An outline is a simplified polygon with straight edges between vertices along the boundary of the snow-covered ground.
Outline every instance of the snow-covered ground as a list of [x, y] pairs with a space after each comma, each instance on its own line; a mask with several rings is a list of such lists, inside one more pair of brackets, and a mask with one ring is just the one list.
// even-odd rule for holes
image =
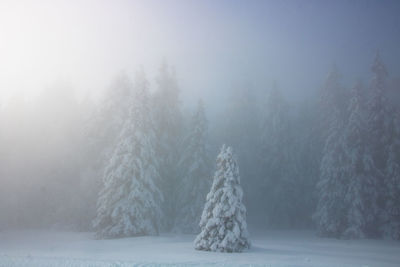
[[287, 266], [348, 266], [371, 267], [400, 266], [400, 242], [390, 241], [366, 240], [357, 241], [348, 240], [323, 239], [315, 237], [313, 233], [308, 231], [272, 231], [252, 234], [252, 249], [243, 253], [236, 253], [232, 254], [197, 251], [193, 249], [193, 235], [180, 235], [166, 234], [156, 237], [143, 237], [108, 240], [95, 240], [92, 233], [84, 233], [49, 231], [2, 231], [0, 235], [0, 266], [94, 266], [171, 266], [239, 266], [243, 265], [276, 267]]

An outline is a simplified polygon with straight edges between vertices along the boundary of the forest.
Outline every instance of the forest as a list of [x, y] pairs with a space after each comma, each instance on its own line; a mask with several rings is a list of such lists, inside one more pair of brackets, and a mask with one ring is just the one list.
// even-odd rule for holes
[[365, 266], [395, 267], [400, 259], [400, 2], [393, 0], [321, 1], [203, 0], [118, 0], [56, 1], [2, 0], [0, 8], [0, 266], [254, 266], [344, 267]]
[[[378, 53], [372, 61], [370, 81], [354, 81], [352, 85], [344, 86], [339, 69], [333, 67], [315, 96], [303, 103], [289, 104], [278, 85], [250, 90], [248, 85], [237, 86], [228, 99], [221, 114], [210, 123], [207, 117], [207, 105], [200, 98], [195, 106], [184, 111], [180, 95], [181, 89], [173, 68], [166, 62], [162, 63], [152, 88], [142, 68], [132, 77], [125, 73], [117, 75], [97, 105], [84, 98], [80, 103], [64, 89], [68, 85], [57, 85], [46, 91], [28, 109], [17, 98], [2, 113], [2, 146], [7, 153], [2, 154], [2, 176], [12, 178], [1, 193], [3, 208], [2, 225], [17, 227], [58, 227], [77, 230], [92, 230], [97, 224], [100, 236], [111, 234], [101, 226], [107, 218], [121, 207], [119, 227], [124, 227], [124, 209], [128, 209], [132, 202], [125, 202], [132, 190], [139, 190], [137, 194], [143, 209], [155, 212], [145, 219], [155, 224], [153, 228], [125, 233], [119, 232], [114, 236], [153, 234], [159, 231], [197, 232], [201, 214], [215, 169], [215, 159], [223, 143], [232, 146], [239, 162], [241, 179], [249, 224], [257, 227], [291, 229], [316, 229], [320, 235], [341, 238], [400, 238], [400, 188], [399, 165], [400, 161], [399, 84], [387, 79], [388, 72]], [[132, 184], [128, 176], [141, 170], [138, 164], [154, 164], [153, 174], [143, 174], [150, 184]], [[107, 203], [121, 190], [120, 203], [111, 205]], [[30, 183], [21, 184], [18, 177], [31, 177]], [[124, 163], [124, 153], [133, 153], [132, 158]], [[35, 177], [41, 177], [41, 183], [35, 183]], [[127, 175], [125, 180], [117, 176]]]

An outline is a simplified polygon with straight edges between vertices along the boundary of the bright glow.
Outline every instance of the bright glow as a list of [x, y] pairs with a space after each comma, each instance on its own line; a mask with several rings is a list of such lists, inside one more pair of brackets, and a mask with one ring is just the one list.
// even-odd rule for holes
[[122, 69], [134, 67], [143, 62], [144, 50], [149, 51], [154, 44], [159, 42], [153, 38], [151, 18], [145, 15], [146, 11], [141, 7], [139, 2], [129, 2], [129, 8], [120, 3], [112, 5], [112, 1], [106, 2], [94, 1], [15, 1], [0, 1], [0, 96], [3, 101], [13, 95], [22, 93], [25, 98], [30, 98], [51, 84], [60, 80], [70, 82], [79, 94], [84, 94], [87, 90], [98, 91], [108, 84], [111, 76]]

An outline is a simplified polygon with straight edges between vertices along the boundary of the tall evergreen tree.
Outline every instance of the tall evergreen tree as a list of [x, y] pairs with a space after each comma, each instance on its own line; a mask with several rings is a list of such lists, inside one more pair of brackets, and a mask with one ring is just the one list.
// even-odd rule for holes
[[359, 82], [352, 90], [352, 97], [350, 102], [349, 111], [350, 116], [344, 133], [345, 135], [346, 149], [348, 160], [346, 164], [346, 171], [347, 187], [345, 200], [347, 209], [347, 228], [343, 234], [344, 237], [351, 238], [360, 238], [367, 237], [371, 231], [371, 227], [374, 227], [375, 219], [378, 214], [376, 182], [379, 173], [375, 167], [372, 157], [366, 133], [367, 127], [365, 117], [365, 111], [362, 107], [361, 101], [362, 97], [362, 87]]
[[368, 129], [370, 136], [370, 142], [372, 146], [373, 159], [378, 169], [383, 172], [385, 168], [387, 160], [387, 150], [390, 138], [390, 130], [389, 130], [391, 114], [390, 106], [387, 100], [387, 92], [386, 79], [388, 74], [378, 52], [372, 66], [373, 78], [371, 84], [371, 98], [368, 104]]
[[85, 132], [87, 144], [86, 151], [87, 157], [92, 159], [93, 162], [89, 162], [90, 167], [100, 170], [102, 172], [112, 153], [118, 141], [117, 138], [123, 127], [129, 112], [130, 99], [132, 98], [133, 89], [133, 85], [127, 74], [121, 72], [107, 89], [101, 102], [89, 118]]
[[98, 238], [110, 238], [153, 234], [157, 234], [159, 230], [161, 213], [160, 204], [162, 197], [161, 193], [158, 187], [159, 177], [156, 158], [155, 157], [155, 139], [154, 128], [150, 110], [150, 102], [148, 88], [148, 84], [143, 72], [137, 74], [135, 85], [135, 95], [130, 110], [129, 116], [125, 123], [122, 131], [119, 137], [119, 142], [113, 153], [105, 172], [104, 183], [104, 187], [100, 193], [98, 203], [97, 217], [94, 221], [94, 226], [97, 231]]
[[194, 241], [196, 249], [201, 250], [228, 252], [239, 252], [250, 247], [250, 243], [248, 237], [246, 219], [246, 209], [242, 202], [243, 192], [240, 183], [240, 179], [238, 166], [232, 152], [231, 148], [224, 145], [220, 153], [217, 158], [217, 168], [211, 190], [207, 196], [207, 200], [203, 211], [200, 223], [201, 232]]
[[384, 236], [390, 238], [400, 240], [400, 115], [398, 110], [393, 117], [391, 125], [391, 138], [388, 153], [388, 159], [386, 167], [385, 192], [387, 193], [386, 197], [385, 210], [384, 215], [385, 221], [383, 227], [383, 232]]
[[321, 153], [323, 150], [326, 139], [330, 133], [329, 129], [331, 125], [332, 120], [335, 120], [334, 115], [339, 119], [344, 121], [347, 116], [347, 106], [348, 106], [346, 90], [341, 84], [341, 76], [336, 66], [334, 66], [327, 76], [326, 80], [319, 93], [319, 96], [317, 110], [319, 118], [317, 123], [318, 131], [320, 136], [320, 140], [315, 140], [320, 142]]
[[370, 227], [370, 236], [379, 236], [380, 234], [378, 230], [382, 224], [382, 220], [386, 201], [385, 182], [387, 178], [386, 171], [386, 167], [388, 159], [388, 154], [390, 142], [390, 125], [393, 112], [387, 100], [387, 87], [386, 80], [388, 73], [380, 57], [379, 53], [377, 53], [372, 66], [373, 77], [370, 88], [371, 96], [367, 106], [368, 110], [368, 131], [369, 139], [368, 141], [371, 147], [372, 158], [375, 165], [381, 175], [377, 177], [376, 184], [376, 188], [378, 195], [377, 204], [381, 212], [376, 216], [374, 225]]
[[155, 93], [154, 98], [154, 106], [156, 133], [158, 145], [157, 146], [157, 155], [160, 160], [159, 171], [162, 179], [161, 188], [165, 197], [163, 205], [163, 209], [167, 215], [163, 226], [168, 230], [172, 228], [176, 217], [177, 195], [177, 191], [179, 180], [178, 162], [180, 157], [181, 149], [183, 123], [181, 111], [181, 106], [179, 98], [179, 90], [174, 72], [169, 67], [166, 62], [163, 62], [158, 75], [157, 80], [158, 89]]
[[[296, 222], [292, 218], [298, 207], [292, 204], [296, 202], [296, 190], [300, 184], [296, 185], [299, 180], [296, 171], [296, 165], [293, 148], [293, 137], [291, 135], [288, 106], [280, 90], [276, 86], [271, 90], [264, 107], [264, 117], [262, 122], [261, 131], [260, 157], [261, 161], [260, 166], [262, 166], [260, 175], [263, 192], [263, 201], [267, 218], [267, 223], [271, 226], [293, 226], [289, 224]], [[296, 221], [301, 220], [298, 217]]]
[[207, 142], [207, 132], [208, 128], [203, 103], [200, 99], [197, 109], [192, 118], [191, 122], [189, 135], [185, 139], [183, 152], [179, 168], [182, 172], [181, 179], [179, 186], [179, 198], [177, 212], [177, 216], [175, 224], [175, 230], [187, 233], [198, 233], [199, 229], [198, 223], [200, 218], [207, 192], [211, 182], [210, 177], [210, 163], [208, 159]]
[[84, 223], [88, 229], [91, 226], [90, 223], [96, 215], [96, 204], [97, 196], [102, 186], [102, 176], [114, 149], [117, 144], [119, 135], [128, 116], [130, 101], [133, 91], [133, 85], [127, 74], [121, 73], [113, 80], [111, 84], [106, 90], [103, 97], [98, 105], [95, 106], [90, 110], [85, 111], [90, 113], [86, 115], [85, 125], [83, 129], [83, 137], [84, 143], [82, 147], [81, 160], [82, 167], [80, 174], [81, 181], [87, 188], [84, 193], [87, 208], [85, 213], [87, 218]]
[[346, 211], [346, 204], [345, 200], [347, 185], [347, 177], [346, 168], [348, 159], [346, 153], [345, 142], [343, 132], [344, 126], [337, 109], [335, 109], [325, 146], [320, 169], [320, 179], [317, 185], [318, 201], [316, 212], [313, 217], [316, 223], [318, 235], [330, 237], [341, 237], [347, 226]]

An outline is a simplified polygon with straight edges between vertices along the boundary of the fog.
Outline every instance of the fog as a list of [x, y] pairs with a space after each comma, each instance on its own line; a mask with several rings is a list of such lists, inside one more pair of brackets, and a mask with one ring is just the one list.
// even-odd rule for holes
[[[371, 66], [383, 66], [388, 74], [383, 83], [388, 115], [379, 118], [397, 123], [400, 97], [400, 3], [396, 1], [185, 1], [181, 0], [117, 1], [21, 1], [1, 0], [0, 8], [0, 229], [64, 229], [76, 231], [96, 231], [94, 220], [99, 216], [102, 198], [120, 143], [131, 138], [126, 128], [130, 120], [138, 89], [147, 79], [150, 98], [148, 112], [154, 120], [157, 169], [160, 179], [155, 182], [163, 196], [160, 206], [164, 213], [159, 232], [170, 232], [179, 227], [180, 195], [185, 190], [198, 192], [202, 211], [217, 167], [216, 158], [223, 144], [232, 146], [240, 171], [240, 182], [243, 188], [243, 202], [246, 207], [249, 231], [275, 229], [310, 229], [324, 236], [343, 237], [341, 232], [325, 232], [318, 212], [325, 199], [318, 182], [323, 180], [331, 145], [334, 127], [331, 121], [343, 121], [343, 126], [351, 123], [353, 87], [360, 82], [360, 106], [367, 106], [360, 117], [366, 120], [360, 139], [372, 142], [374, 122], [368, 120], [374, 110], [369, 108], [375, 96], [374, 87], [382, 72]], [[392, 126], [388, 139], [393, 143], [377, 144], [361, 151], [370, 151], [376, 168], [384, 171], [393, 165], [400, 166], [397, 128]], [[191, 175], [185, 160], [194, 160], [184, 155], [198, 156], [190, 137], [201, 117], [200, 98], [204, 106], [205, 119], [201, 123], [204, 158], [199, 156], [203, 169]], [[392, 222], [390, 214], [378, 212], [377, 220], [360, 230], [364, 234], [343, 234], [348, 238], [370, 237], [379, 238], [389, 235], [395, 239], [400, 239], [400, 229], [380, 233], [380, 222]], [[394, 182], [387, 188], [378, 182], [380, 198], [377, 205], [384, 211], [389, 210], [382, 201], [392, 197], [398, 202], [399, 191], [389, 191], [399, 185], [399, 173], [382, 171], [374, 176], [380, 181], [387, 176]], [[192, 186], [194, 174], [206, 181], [203, 190]], [[400, 224], [399, 213], [395, 213], [392, 225]], [[378, 154], [380, 149], [394, 153], [389, 155]], [[372, 208], [365, 205], [363, 212]], [[345, 147], [350, 150], [353, 141]]]

